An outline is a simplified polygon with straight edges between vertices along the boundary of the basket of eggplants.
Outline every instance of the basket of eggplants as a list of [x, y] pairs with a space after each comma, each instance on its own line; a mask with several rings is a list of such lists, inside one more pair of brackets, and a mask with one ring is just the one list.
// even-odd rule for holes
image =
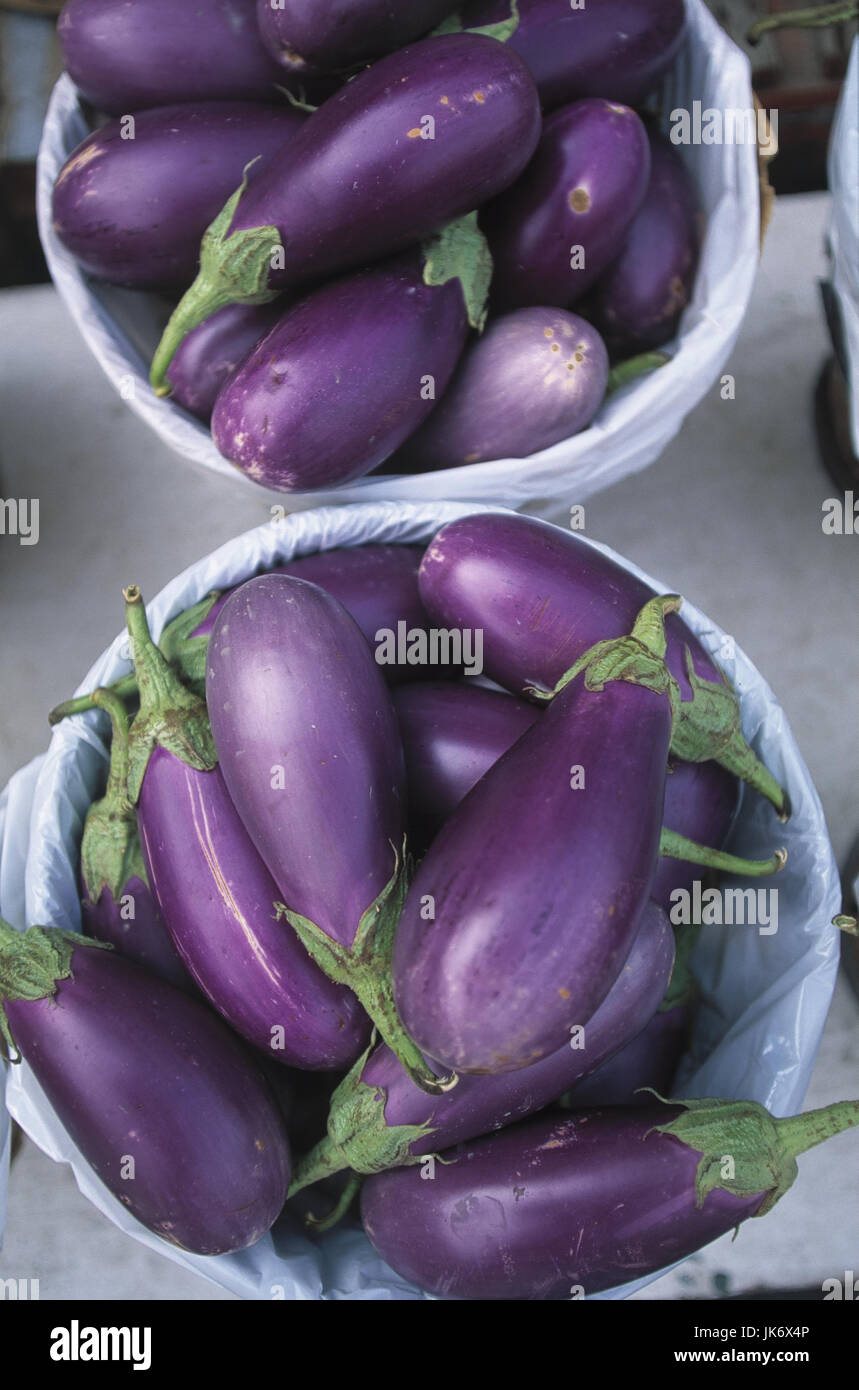
[[512, 502], [576, 499], [653, 460], [714, 380], [739, 328], [754, 276], [759, 224], [755, 146], [684, 147], [671, 143], [672, 112], [696, 98], [719, 108], [751, 107], [748, 64], [698, 0], [610, 0], [576, 8], [553, 0], [439, 0], [393, 5], [376, 0], [306, 1], [274, 7], [264, 0], [234, 0], [229, 28], [221, 0], [206, 0], [189, 12], [164, 0], [137, 0], [119, 13], [101, 0], [68, 0], [58, 27], [65, 65], [46, 123], [39, 166], [40, 228], [52, 274], [90, 346], [124, 398], [179, 452], [223, 474], [288, 494], [465, 498]]
[[[802, 1150], [859, 1120], [855, 1103], [799, 1115], [837, 965], [837, 882], [820, 806], [778, 704], [750, 662], [693, 607], [583, 536], [499, 509], [390, 504], [304, 512], [241, 536], [183, 574], [147, 607], [134, 583], [117, 596], [126, 630], [52, 716], [54, 735], [33, 792], [24, 884], [0, 902], [0, 1006], [11, 1112], [52, 1156], [71, 1162], [82, 1189], [125, 1231], [247, 1297], [320, 1297], [328, 1287], [382, 1297], [549, 1298], [619, 1295], [746, 1219], [766, 1213], [794, 1179]], [[728, 897], [730, 884], [745, 902], [778, 901], [777, 930], [699, 909]]]

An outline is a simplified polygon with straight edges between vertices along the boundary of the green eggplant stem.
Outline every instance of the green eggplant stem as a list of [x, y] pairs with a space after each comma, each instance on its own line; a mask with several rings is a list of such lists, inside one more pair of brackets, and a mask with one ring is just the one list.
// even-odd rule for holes
[[119, 807], [127, 804], [127, 790], [129, 759], [129, 720], [123, 701], [115, 692], [107, 688], [98, 688], [91, 695], [93, 705], [108, 713], [111, 723], [110, 764], [104, 800]]
[[832, 924], [846, 935], [859, 936], [859, 922], [855, 916], [844, 914], [839, 914], [833, 920]]
[[[84, 713], [96, 707], [94, 692], [67, 700], [59, 704], [48, 714], [49, 725], [54, 726], [70, 716], [80, 713]], [[107, 687], [102, 687], [123, 701], [137, 694], [137, 680], [134, 673], [129, 673]]]
[[342, 1171], [349, 1166], [338, 1147], [333, 1145], [327, 1136], [321, 1140], [306, 1154], [300, 1159], [294, 1171], [288, 1193], [287, 1201], [305, 1188]]
[[312, 1213], [308, 1213], [305, 1218], [305, 1225], [317, 1233], [323, 1233], [331, 1229], [343, 1219], [359, 1191], [363, 1181], [363, 1176], [353, 1172], [345, 1185], [342, 1194], [333, 1208], [324, 1218], [318, 1219]]
[[849, 1129], [859, 1126], [859, 1100], [838, 1102], [799, 1115], [775, 1119], [775, 1124], [785, 1150], [794, 1158], [832, 1137]]
[[640, 354], [616, 365], [609, 372], [606, 392], [607, 396], [645, 375], [666, 365], [673, 359], [666, 353], [653, 351]]
[[247, 184], [248, 171], [254, 161], [245, 168], [241, 184], [205, 232], [201, 245], [199, 274], [170, 317], [151, 364], [150, 381], [156, 396], [167, 396], [171, 389], [166, 373], [182, 341], [192, 330], [219, 310], [232, 303], [261, 304], [277, 298], [280, 290], [270, 289], [268, 283], [276, 254], [283, 251], [280, 231], [274, 226], [260, 226], [231, 231], [232, 220]]
[[747, 32], [747, 40], [753, 45], [757, 45], [766, 34], [786, 28], [820, 28], [842, 23], [847, 23], [859, 18], [859, 0], [840, 0], [842, 2], [791, 11], [785, 11], [764, 17], [751, 26]]
[[744, 876], [757, 877], [770, 876], [780, 871], [787, 861], [787, 852], [784, 848], [776, 850], [770, 859], [761, 861], [750, 860], [699, 844], [673, 831], [663, 828], [660, 839], [660, 854], [664, 857], [686, 861], [719, 870]]
[[330, 937], [320, 926], [281, 903], [275, 903], [275, 913], [288, 921], [311, 956], [329, 978], [353, 991], [385, 1041], [416, 1085], [429, 1094], [435, 1095], [451, 1089], [459, 1082], [456, 1073], [440, 1078], [432, 1071], [406, 1030], [395, 1004], [391, 968], [394, 938], [407, 892], [406, 850], [404, 844], [401, 855], [393, 846], [394, 864], [392, 876], [377, 897], [363, 913], [357, 926], [351, 948]]

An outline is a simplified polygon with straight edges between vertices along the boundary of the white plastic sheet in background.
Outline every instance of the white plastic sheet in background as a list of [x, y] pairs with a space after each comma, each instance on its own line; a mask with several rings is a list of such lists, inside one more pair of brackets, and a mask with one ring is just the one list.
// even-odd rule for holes
[[859, 37], [853, 43], [850, 61], [832, 132], [828, 164], [830, 189], [833, 201], [829, 235], [832, 283], [840, 308], [847, 362], [847, 376], [853, 451], [859, 458]]
[[[694, 1052], [703, 1061], [684, 1078], [682, 1093], [756, 1099], [781, 1115], [800, 1109], [816, 1056], [838, 967], [838, 934], [829, 923], [840, 908], [839, 883], [820, 803], [781, 709], [768, 686], [739, 649], [732, 659], [717, 658], [741, 697], [744, 733], [790, 794], [794, 815], [781, 827], [770, 807], [755, 796], [745, 797], [729, 848], [753, 859], [767, 857], [778, 843], [787, 846], [790, 859], [778, 879], [779, 925], [776, 935], [760, 936], [754, 927], [705, 928], [695, 963], [704, 994], [697, 1018]], [[175, 1261], [248, 1298], [402, 1299], [422, 1296], [379, 1260], [359, 1228], [343, 1226], [314, 1245], [283, 1223], [248, 1252], [211, 1258], [181, 1253], [144, 1229], [105, 1189], [71, 1143], [25, 1064], [8, 1070], [7, 1106], [32, 1139], [55, 1160], [70, 1162], [81, 1191], [122, 1230]], [[18, 926], [39, 923], [80, 930], [76, 869], [83, 818], [104, 769], [103, 714], [93, 712], [58, 725], [33, 787], [33, 768], [18, 775], [9, 788], [5, 830], [0, 847], [0, 912]], [[236, 538], [176, 578], [147, 606], [153, 632], [214, 588], [226, 588], [280, 562], [323, 549], [366, 542], [426, 542], [446, 521], [483, 509], [472, 505], [383, 503], [298, 513]], [[121, 655], [126, 639], [122, 633], [84, 678], [79, 693], [113, 681], [130, 668]], [[683, 617], [710, 653], [719, 654], [724, 634], [692, 606], [684, 604]], [[634, 566], [599, 547], [660, 592], [667, 590]], [[600, 1296], [619, 1299], [650, 1280], [646, 1279]]]
[[[669, 348], [672, 363], [617, 394], [585, 432], [523, 460], [505, 460], [412, 476], [367, 478], [330, 493], [290, 494], [290, 507], [381, 500], [471, 500], [524, 508], [556, 520], [574, 504], [654, 462], [679, 431], [685, 417], [714, 385], [736, 339], [751, 295], [759, 254], [760, 212], [756, 144], [681, 146], [681, 151], [695, 177], [707, 225], [694, 295], [682, 321], [679, 337]], [[51, 192], [60, 167], [88, 130], [72, 83], [66, 76], [57, 84], [47, 118], [38, 163], [38, 212], [41, 237], [51, 274], [82, 335], [115, 388], [167, 445], [193, 463], [248, 487], [257, 487], [218, 453], [206, 428], [168, 400], [157, 400], [148, 384], [148, 364], [166, 317], [165, 304], [155, 296], [115, 289], [88, 278], [58, 240], [51, 220]], [[667, 113], [700, 100], [703, 108], [751, 110], [753, 103], [749, 62], [711, 16], [702, 0], [687, 0], [690, 34], [662, 91], [662, 110]]]

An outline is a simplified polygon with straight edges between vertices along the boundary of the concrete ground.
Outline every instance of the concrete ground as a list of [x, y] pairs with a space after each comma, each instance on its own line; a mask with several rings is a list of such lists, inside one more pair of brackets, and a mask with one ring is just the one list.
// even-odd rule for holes
[[[656, 466], [587, 503], [587, 530], [674, 586], [734, 636], [771, 683], [786, 711], [822, 797], [839, 863], [859, 831], [857, 800], [859, 651], [855, 628], [857, 535], [824, 536], [821, 505], [834, 491], [818, 460], [812, 426], [812, 392], [828, 347], [816, 290], [829, 200], [815, 195], [782, 200], [776, 209], [753, 302], [729, 369], [736, 377], [736, 400], [725, 402], [715, 387]], [[0, 686], [0, 783], [47, 744], [46, 710], [71, 692], [94, 656], [113, 638], [120, 624], [120, 588], [133, 580], [151, 596], [178, 571], [233, 535], [268, 519], [269, 501], [193, 471], [149, 434], [103, 379], [51, 288], [0, 294], [0, 496], [41, 498], [39, 545], [27, 547], [0, 536], [0, 606], [3, 640]], [[12, 1172], [0, 1278], [39, 1278], [42, 1299], [214, 1299], [231, 1297], [123, 1236], [78, 1193], [71, 1175], [25, 1141]], [[760, 1288], [814, 1287], [859, 1266], [859, 1133], [853, 1132], [802, 1158], [799, 1182], [765, 1221], [747, 1223], [735, 1244], [727, 1236], [637, 1297], [648, 1299], [709, 1298]], [[808, 1099], [809, 1107], [859, 1094], [859, 1001], [840, 981]]]

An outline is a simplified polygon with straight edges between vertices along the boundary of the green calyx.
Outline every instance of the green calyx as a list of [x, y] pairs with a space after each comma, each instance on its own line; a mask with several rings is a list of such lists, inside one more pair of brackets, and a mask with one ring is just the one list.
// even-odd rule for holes
[[378, 897], [362, 915], [351, 947], [345, 947], [330, 937], [316, 924], [280, 903], [275, 905], [278, 916], [286, 918], [311, 956], [329, 978], [352, 989], [389, 1047], [396, 1055], [415, 1084], [432, 1095], [451, 1088], [458, 1081], [456, 1076], [441, 1079], [434, 1074], [405, 1030], [394, 1000], [391, 968], [394, 938], [405, 899], [408, 883], [404, 844], [402, 856], [394, 850], [394, 872]]
[[[97, 949], [112, 949], [110, 945], [62, 929], [33, 926], [21, 933], [0, 918], [0, 1001], [36, 1000], [51, 997], [56, 993], [57, 983], [70, 976], [72, 952], [79, 946]], [[20, 1061], [3, 1004], [0, 1002], [0, 1033], [9, 1061]]]
[[687, 674], [693, 698], [683, 701], [678, 683], [665, 665], [666, 641], [664, 623], [668, 614], [678, 611], [683, 601], [678, 595], [662, 595], [649, 600], [640, 611], [630, 635], [596, 643], [561, 677], [553, 691], [547, 692], [531, 687], [525, 692], [538, 699], [551, 700], [574, 679], [584, 672], [586, 689], [599, 692], [610, 681], [625, 680], [667, 695], [671, 705], [672, 719], [670, 751], [673, 756], [690, 762], [715, 761], [769, 799], [783, 821], [791, 815], [788, 795], [748, 746], [742, 732], [739, 703], [730, 685], [707, 681], [696, 674], [689, 646], [685, 650]]
[[[495, 39], [500, 42], [507, 42], [517, 30], [519, 22], [518, 0], [510, 0], [510, 17], [506, 20], [483, 26], [469, 27], [465, 32], [483, 35]], [[462, 20], [460, 15], [454, 14], [442, 22], [432, 33], [432, 38], [449, 34], [463, 32]]]
[[254, 161], [245, 168], [242, 182], [204, 234], [201, 246], [199, 273], [170, 318], [154, 355], [150, 373], [151, 384], [157, 396], [167, 396], [171, 389], [166, 374], [175, 354], [185, 337], [196, 327], [220, 309], [232, 303], [263, 304], [278, 297], [279, 291], [268, 288], [275, 253], [283, 249], [279, 228], [270, 225], [239, 230], [231, 234], [230, 229], [238, 205], [247, 185], [248, 171]]
[[[220, 591], [214, 591], [167, 624], [158, 643], [159, 648], [186, 686], [202, 698], [205, 693], [205, 672], [209, 639], [207, 635], [196, 637], [190, 635], [207, 616], [220, 595]], [[49, 723], [53, 726], [68, 717], [97, 707], [96, 692], [65, 701], [49, 713]], [[122, 700], [129, 700], [138, 696], [137, 676], [133, 671], [104, 689]]]
[[763, 18], [750, 27], [747, 33], [747, 40], [755, 46], [766, 34], [785, 28], [820, 28], [853, 21], [859, 18], [859, 3], [855, 0], [841, 0], [841, 2], [792, 11], [784, 11]]
[[659, 852], [661, 856], [686, 861], [714, 869], [749, 877], [759, 877], [770, 876], [780, 871], [787, 861], [787, 850], [777, 849], [769, 859], [761, 861], [746, 859], [708, 846], [704, 846], [664, 827], [661, 832]]
[[653, 351], [641, 354], [616, 365], [609, 372], [606, 390], [607, 396], [636, 380], [668, 364], [672, 359], [667, 353]]
[[289, 1192], [290, 1196], [332, 1174], [347, 1168], [363, 1175], [374, 1174], [391, 1168], [419, 1163], [422, 1157], [411, 1154], [411, 1145], [431, 1134], [434, 1128], [427, 1122], [420, 1125], [387, 1126], [385, 1119], [386, 1093], [381, 1087], [366, 1084], [361, 1078], [367, 1060], [374, 1047], [372, 1043], [332, 1094], [327, 1125], [328, 1134], [298, 1163]]
[[126, 602], [126, 619], [131, 642], [140, 698], [140, 707], [130, 735], [128, 761], [128, 798], [136, 806], [149, 759], [156, 746], [160, 746], [197, 770], [212, 770], [217, 764], [218, 760], [211, 732], [205, 701], [185, 688], [151, 638], [140, 591], [135, 585], [123, 591]]
[[438, 233], [424, 242], [422, 248], [425, 261], [423, 279], [428, 286], [442, 285], [457, 277], [460, 281], [469, 323], [472, 328], [482, 332], [486, 322], [488, 298], [493, 272], [493, 263], [488, 244], [479, 227], [477, 212], [473, 212], [449, 224]]
[[798, 1173], [797, 1156], [849, 1127], [859, 1126], [859, 1101], [841, 1102], [793, 1117], [776, 1118], [757, 1102], [716, 1099], [690, 1099], [668, 1100], [657, 1097], [663, 1104], [683, 1107], [683, 1112], [672, 1121], [651, 1131], [671, 1135], [702, 1155], [696, 1173], [696, 1203], [700, 1208], [709, 1193], [720, 1188], [744, 1199], [763, 1193], [763, 1201], [754, 1216], [766, 1215], [792, 1185]]
[[81, 845], [81, 871], [88, 898], [96, 904], [106, 888], [117, 902], [132, 876], [147, 882], [138, 833], [136, 812], [128, 797], [129, 727], [128, 717], [121, 699], [110, 691], [97, 689], [92, 696], [94, 706], [107, 710], [111, 720], [112, 732], [109, 774], [104, 798], [92, 804], [87, 814]]

